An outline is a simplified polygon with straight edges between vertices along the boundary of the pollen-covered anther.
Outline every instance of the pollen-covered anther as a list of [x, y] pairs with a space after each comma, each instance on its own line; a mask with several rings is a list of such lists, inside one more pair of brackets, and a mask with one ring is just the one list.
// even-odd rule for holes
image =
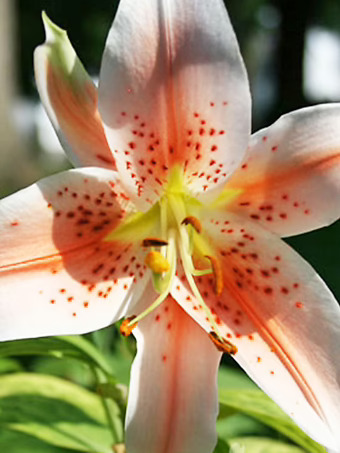
[[218, 336], [214, 331], [209, 332], [209, 337], [219, 351], [232, 355], [234, 355], [238, 352], [238, 348], [233, 344], [227, 340], [223, 338]]
[[134, 323], [133, 324], [133, 320], [137, 317], [136, 316], [132, 316], [130, 317], [125, 319], [122, 323], [120, 327], [120, 333], [125, 337], [126, 337], [130, 336], [134, 328], [137, 327], [138, 322]]
[[168, 245], [168, 241], [162, 239], [156, 238], [145, 238], [142, 243], [143, 246], [146, 247], [153, 247], [151, 246], [159, 247]]
[[205, 256], [206, 258], [210, 260], [214, 277], [214, 290], [217, 295], [220, 295], [222, 292], [224, 287], [223, 278], [222, 268], [220, 262], [216, 257], [212, 256]]
[[168, 272], [170, 269], [170, 265], [166, 258], [159, 252], [157, 251], [150, 251], [147, 255], [145, 259], [145, 263], [151, 270], [157, 274], [162, 274], [160, 273]]
[[202, 231], [202, 226], [200, 220], [193, 216], [189, 216], [185, 218], [184, 218], [182, 222], [181, 223], [185, 225], [190, 225], [195, 229], [197, 233], [201, 233]]

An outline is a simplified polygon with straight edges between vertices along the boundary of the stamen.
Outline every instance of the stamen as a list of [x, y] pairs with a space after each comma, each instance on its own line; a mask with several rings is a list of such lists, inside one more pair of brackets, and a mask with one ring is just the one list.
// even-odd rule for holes
[[137, 327], [137, 322], [135, 321], [136, 317], [137, 316], [131, 316], [123, 321], [120, 327], [120, 333], [125, 337], [126, 337], [130, 336], [134, 328]]
[[146, 316], [158, 307], [168, 296], [172, 287], [173, 281], [176, 271], [176, 248], [175, 243], [174, 234], [171, 230], [169, 233], [169, 245], [167, 249], [167, 259], [162, 256], [159, 252], [154, 252], [159, 254], [169, 264], [170, 261], [169, 269], [171, 270], [162, 280], [161, 276], [156, 274], [154, 280], [157, 284], [155, 289], [162, 288], [162, 292], [152, 304], [144, 311], [136, 317], [131, 320], [130, 323], [135, 324]]
[[[198, 288], [197, 287], [192, 274], [190, 271], [191, 269], [188, 263], [191, 262], [191, 257], [188, 257], [187, 252], [184, 246], [184, 238], [182, 233], [180, 238], [182, 239], [179, 243], [180, 251], [185, 275], [191, 289], [194, 295], [201, 305], [206, 314], [209, 321], [213, 329], [217, 332], [219, 331], [218, 327], [213, 317], [212, 313], [210, 309], [206, 304]], [[222, 338], [220, 334], [219, 337]]]
[[233, 355], [237, 353], [238, 352], [238, 348], [233, 344], [227, 340], [223, 338], [218, 336], [214, 331], [209, 332], [209, 337], [219, 351]]
[[145, 259], [145, 263], [151, 270], [157, 274], [162, 274], [160, 273], [168, 272], [170, 268], [170, 265], [168, 261], [160, 252], [156, 251], [150, 251], [147, 255]]
[[212, 267], [212, 271], [214, 275], [215, 278], [214, 283], [214, 290], [217, 295], [219, 295], [222, 293], [224, 285], [223, 279], [223, 275], [221, 265], [218, 259], [213, 256], [204, 256], [210, 260]]
[[200, 220], [193, 216], [189, 216], [185, 218], [184, 218], [181, 224], [188, 225], [190, 224], [196, 231], [196, 232], [200, 234], [202, 231], [202, 226]]
[[168, 245], [168, 241], [162, 239], [156, 238], [146, 238], [142, 241], [142, 245], [145, 247], [150, 247], [152, 246], [159, 247]]

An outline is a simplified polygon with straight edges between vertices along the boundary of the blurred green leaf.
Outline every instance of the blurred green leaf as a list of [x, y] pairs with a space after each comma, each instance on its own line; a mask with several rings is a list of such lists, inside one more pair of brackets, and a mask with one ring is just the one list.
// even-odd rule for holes
[[218, 419], [217, 424], [217, 431], [220, 438], [226, 439], [230, 439], [236, 437], [247, 436], [251, 436], [258, 435], [277, 438], [277, 431], [276, 431], [259, 421], [249, 416], [239, 413], [234, 414], [225, 418], [222, 417]]
[[56, 446], [50, 445], [36, 438], [23, 433], [8, 430], [1, 428], [0, 431], [0, 451], [7, 453], [75, 453], [75, 450], [64, 449]]
[[[103, 453], [112, 453], [111, 447], [114, 441], [111, 433], [108, 427], [104, 409], [101, 400], [94, 394], [74, 384], [56, 377], [25, 373], [19, 373], [0, 377], [0, 423], [4, 428], [13, 430], [33, 436], [52, 445], [79, 451]], [[118, 406], [111, 404], [111, 416], [115, 419], [116, 426], [120, 425], [121, 435], [123, 428], [119, 416]]]
[[[220, 403], [222, 410], [227, 412], [229, 408], [236, 410], [241, 413], [248, 415], [273, 428], [293, 441], [309, 452], [314, 453], [324, 453], [326, 450], [321, 446], [310, 438], [263, 392], [255, 389], [236, 390], [228, 390], [222, 389], [220, 392]], [[227, 408], [222, 407], [227, 405]]]
[[218, 384], [219, 388], [236, 389], [240, 389], [240, 388], [244, 389], [248, 388], [255, 389], [259, 389], [256, 385], [244, 372], [237, 369], [225, 366], [221, 366], [219, 370], [218, 377]]
[[86, 362], [65, 357], [62, 360], [47, 356], [38, 356], [31, 362], [30, 369], [36, 373], [52, 375], [64, 378], [84, 387], [93, 387], [95, 384], [95, 378], [92, 370]]
[[229, 453], [230, 451], [230, 447], [227, 442], [226, 443], [223, 439], [219, 438], [218, 441], [218, 442], [215, 448], [214, 453]]
[[22, 367], [19, 362], [13, 359], [9, 358], [1, 358], [0, 361], [0, 374], [12, 372], [21, 371], [22, 369]]
[[231, 448], [231, 453], [304, 453], [305, 451], [300, 448], [290, 444], [280, 441], [268, 438], [254, 437], [241, 437], [230, 440]]
[[66, 356], [75, 358], [86, 362], [91, 365], [100, 368], [105, 374], [111, 374], [112, 371], [104, 356], [100, 353], [96, 347], [87, 340], [79, 336], [62, 336], [58, 337], [42, 338], [37, 339], [14, 341], [0, 343], [0, 356], [31, 355], [48, 355], [60, 358]]

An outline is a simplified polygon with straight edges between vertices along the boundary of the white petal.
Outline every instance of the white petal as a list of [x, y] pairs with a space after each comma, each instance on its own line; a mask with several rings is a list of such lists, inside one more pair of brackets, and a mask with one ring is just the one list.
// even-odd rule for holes
[[[204, 232], [220, 263], [223, 274], [224, 290], [219, 296], [214, 293], [214, 280], [210, 275], [197, 278], [197, 285], [205, 301], [212, 311], [222, 335], [238, 348], [235, 358], [255, 382], [291, 416], [296, 423], [317, 441], [331, 448], [340, 448], [340, 438], [338, 424], [340, 417], [340, 373], [338, 357], [340, 352], [340, 308], [333, 296], [312, 268], [296, 253], [274, 234], [245, 219], [232, 214], [222, 215], [215, 212], [213, 216], [205, 215]], [[200, 304], [182, 282], [181, 272], [171, 294], [191, 316], [209, 333], [213, 328]], [[208, 267], [208, 263], [197, 261], [196, 267]]]
[[[126, 427], [126, 441], [128, 453], [211, 453], [217, 441], [216, 428], [215, 428], [218, 409], [217, 392], [217, 370], [221, 354], [215, 348], [204, 331], [170, 297], [159, 308], [140, 322], [136, 330], [138, 352], [132, 368]], [[153, 294], [149, 290], [148, 297]]]
[[[250, 99], [247, 78], [234, 33], [222, 0], [199, 1], [195, 0], [127, 0], [121, 2], [107, 41], [101, 70], [99, 90], [99, 106], [110, 146], [114, 150], [117, 166], [131, 192], [145, 201], [154, 199], [167, 178], [168, 170], [177, 164], [184, 167], [187, 182], [196, 193], [219, 188], [241, 161], [248, 142], [250, 130]], [[203, 171], [205, 177], [196, 177]]]
[[122, 195], [115, 173], [104, 169], [85, 169], [65, 172], [48, 178], [1, 201], [0, 206], [0, 233], [2, 240], [0, 248], [0, 339], [5, 340], [52, 335], [83, 333], [106, 326], [123, 316], [129, 308], [135, 304], [148, 279], [139, 244], [126, 243], [114, 241], [108, 242], [104, 240], [110, 231], [120, 224], [127, 212], [128, 202]]
[[329, 104], [299, 110], [283, 116], [271, 126], [256, 133], [252, 138], [246, 159], [241, 167], [227, 184], [227, 188], [239, 188], [243, 190], [243, 194], [225, 208], [247, 216], [282, 236], [295, 235], [328, 225], [340, 217], [340, 104]]
[[97, 107], [98, 102], [97, 89], [78, 58], [65, 32], [50, 21], [43, 12], [43, 17], [46, 34], [46, 42], [35, 50], [34, 57], [35, 77], [41, 100], [64, 149], [72, 163], [76, 166], [96, 166], [115, 169], [115, 162], [107, 141]]

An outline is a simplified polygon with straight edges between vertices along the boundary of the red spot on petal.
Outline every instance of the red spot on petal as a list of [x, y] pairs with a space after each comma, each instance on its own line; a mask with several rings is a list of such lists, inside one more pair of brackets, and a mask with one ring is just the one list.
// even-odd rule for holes
[[273, 293], [273, 289], [270, 287], [268, 286], [264, 288], [264, 293], [268, 295], [272, 294]]

